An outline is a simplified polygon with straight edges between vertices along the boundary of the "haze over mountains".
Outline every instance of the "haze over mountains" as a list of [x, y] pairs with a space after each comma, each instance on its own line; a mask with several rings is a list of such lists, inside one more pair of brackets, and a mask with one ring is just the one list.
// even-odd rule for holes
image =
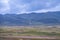
[[3, 14], [5, 15], [1, 14], [0, 15], [0, 23], [1, 27], [3, 25], [11, 25], [9, 26], [14, 25], [14, 26], [17, 25], [15, 26], [26, 25], [60, 25], [60, 11], [55, 11], [57, 12], [52, 12], [40, 13], [36, 13], [24, 14]]

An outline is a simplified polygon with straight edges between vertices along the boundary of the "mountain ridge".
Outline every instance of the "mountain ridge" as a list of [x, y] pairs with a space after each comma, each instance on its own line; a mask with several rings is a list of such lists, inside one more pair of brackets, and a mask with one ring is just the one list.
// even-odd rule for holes
[[60, 25], [60, 11], [55, 11], [57, 12], [52, 12], [40, 13], [35, 13], [23, 14], [3, 14], [5, 15], [1, 14], [0, 15], [0, 25], [15, 25], [19, 26], [24, 25]]

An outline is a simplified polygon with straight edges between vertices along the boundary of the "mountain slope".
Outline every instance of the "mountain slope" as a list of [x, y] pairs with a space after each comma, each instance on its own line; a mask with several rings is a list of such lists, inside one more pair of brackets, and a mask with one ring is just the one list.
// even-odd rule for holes
[[60, 12], [58, 10], [57, 12], [53, 12], [41, 13], [36, 13], [24, 14], [6, 14], [4, 15], [0, 14], [0, 25], [42, 25], [40, 24], [45, 25], [59, 25], [60, 23]]

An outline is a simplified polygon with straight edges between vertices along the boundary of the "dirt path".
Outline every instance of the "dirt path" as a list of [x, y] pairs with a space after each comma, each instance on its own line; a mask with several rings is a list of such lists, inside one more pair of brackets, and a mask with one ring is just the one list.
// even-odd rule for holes
[[33, 39], [60, 39], [60, 37], [55, 37], [43, 36], [0, 36], [0, 38], [21, 38], [28, 39], [26, 38]]

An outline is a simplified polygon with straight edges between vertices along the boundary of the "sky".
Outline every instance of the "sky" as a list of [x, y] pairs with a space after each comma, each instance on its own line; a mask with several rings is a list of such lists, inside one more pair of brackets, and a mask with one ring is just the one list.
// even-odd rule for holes
[[38, 13], [51, 11], [60, 11], [60, 0], [0, 0], [0, 14], [6, 14], [7, 13], [12, 14], [16, 14], [29, 13], [34, 12]]

